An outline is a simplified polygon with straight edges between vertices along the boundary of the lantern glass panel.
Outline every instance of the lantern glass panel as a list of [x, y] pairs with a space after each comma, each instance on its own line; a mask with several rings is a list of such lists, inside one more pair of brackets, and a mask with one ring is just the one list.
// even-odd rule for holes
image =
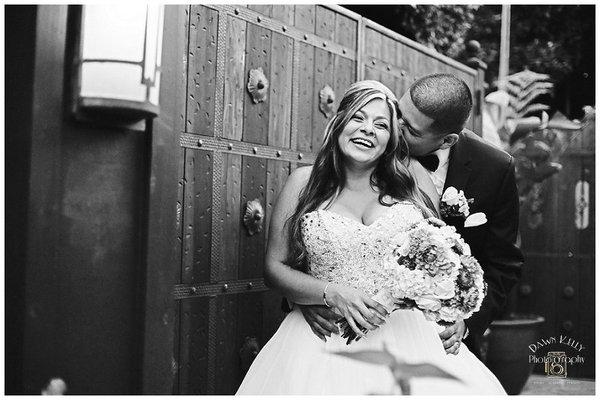
[[82, 66], [81, 81], [81, 97], [94, 97], [111, 98], [144, 102], [146, 98], [146, 86], [142, 84], [142, 69], [139, 65], [116, 63], [106, 63], [84, 62]]
[[84, 5], [82, 55], [83, 59], [109, 59], [142, 62], [144, 55], [144, 41], [146, 14], [138, 4], [134, 3], [130, 5]]

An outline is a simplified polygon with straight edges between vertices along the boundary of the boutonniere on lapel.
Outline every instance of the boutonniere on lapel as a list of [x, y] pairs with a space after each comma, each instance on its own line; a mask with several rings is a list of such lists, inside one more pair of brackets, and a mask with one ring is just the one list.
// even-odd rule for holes
[[465, 219], [464, 223], [464, 227], [473, 227], [485, 224], [487, 221], [486, 215], [481, 212], [473, 214], [470, 214], [469, 205], [473, 203], [474, 199], [467, 199], [462, 190], [459, 191], [455, 188], [451, 186], [446, 189], [441, 197], [440, 208], [440, 212], [443, 219], [454, 217], [463, 218]]

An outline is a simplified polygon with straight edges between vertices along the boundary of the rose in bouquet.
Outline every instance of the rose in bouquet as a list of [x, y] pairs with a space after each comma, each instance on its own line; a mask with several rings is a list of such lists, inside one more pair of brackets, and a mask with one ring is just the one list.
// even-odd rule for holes
[[[424, 220], [415, 224], [409, 229], [393, 237], [391, 241], [391, 247], [383, 260], [381, 273], [378, 277], [379, 290], [374, 299], [390, 309], [417, 309], [422, 311], [427, 319], [443, 324], [452, 324], [461, 318], [466, 319], [479, 309], [486, 292], [486, 285], [483, 279], [483, 272], [477, 260], [471, 255], [469, 247], [452, 226], [435, 226]], [[346, 322], [342, 320], [343, 337], [347, 338], [347, 343], [359, 338]]]

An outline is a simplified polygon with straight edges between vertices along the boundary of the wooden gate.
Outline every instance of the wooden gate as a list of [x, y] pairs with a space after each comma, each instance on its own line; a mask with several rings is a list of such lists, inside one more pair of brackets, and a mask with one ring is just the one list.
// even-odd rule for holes
[[[581, 351], [574, 350], [570, 356], [582, 355], [586, 361], [568, 366], [568, 376], [595, 378], [595, 185], [595, 152], [594, 148], [595, 130], [589, 127], [576, 137], [560, 159], [563, 169], [546, 183], [542, 194], [543, 208], [543, 222], [538, 228], [530, 228], [527, 223], [527, 214], [522, 209], [520, 229], [525, 260], [523, 275], [516, 292], [518, 311], [540, 315], [546, 318], [540, 332], [540, 340], [563, 335], [585, 346]], [[578, 183], [585, 182], [589, 185], [587, 200]], [[544, 364], [536, 364], [537, 372], [544, 374]], [[587, 212], [587, 217], [580, 218], [582, 225], [576, 220]]]
[[[178, 114], [182, 131], [172, 132], [180, 137], [180, 175], [177, 218], [181, 260], [177, 266], [180, 280], [173, 291], [176, 301], [174, 360], [174, 392], [184, 394], [229, 394], [235, 392], [253, 356], [275, 331], [283, 316], [280, 308], [281, 296], [266, 289], [262, 277], [267, 233], [272, 207], [290, 171], [302, 164], [311, 164], [319, 148], [327, 118], [319, 109], [320, 91], [327, 86], [333, 88], [335, 108], [349, 84], [363, 78], [381, 80], [400, 96], [417, 77], [437, 71], [453, 72], [466, 81], [480, 101], [483, 74], [398, 35], [338, 6], [298, 5], [235, 6], [225, 5], [178, 6], [179, 17], [165, 20], [165, 29], [177, 21], [185, 21], [185, 43], [178, 60], [164, 60], [163, 76], [163, 81], [182, 86], [175, 90], [161, 90], [161, 103], [181, 104]], [[262, 231], [250, 236], [242, 222], [247, 202], [257, 199], [266, 212]], [[261, 68], [268, 83], [266, 100], [254, 103], [247, 89], [249, 72]], [[468, 125], [479, 132], [481, 121], [478, 105]], [[170, 93], [185, 93], [185, 99], [165, 98]], [[164, 54], [174, 53], [166, 42]], [[168, 65], [183, 65], [182, 70], [172, 69]]]

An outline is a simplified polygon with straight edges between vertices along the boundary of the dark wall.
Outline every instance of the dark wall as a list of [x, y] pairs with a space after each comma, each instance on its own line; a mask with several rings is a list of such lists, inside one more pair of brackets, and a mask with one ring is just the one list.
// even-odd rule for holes
[[27, 208], [29, 168], [29, 149], [31, 145], [31, 126], [33, 82], [36, 6], [5, 6], [5, 60], [15, 60], [5, 63], [5, 236], [5, 323], [5, 392], [9, 394], [22, 393], [22, 360], [24, 307], [23, 294], [24, 270], [26, 247]]
[[[7, 356], [6, 360], [7, 392], [38, 393], [50, 377], [58, 376], [66, 380], [70, 394], [134, 394], [140, 390], [143, 311], [141, 305], [143, 282], [142, 260], [147, 202], [148, 132], [123, 129], [105, 128], [73, 121], [65, 112], [65, 80], [68, 6], [8, 6], [6, 14], [7, 69], [6, 190], [7, 237], [6, 275], [7, 279]], [[23, 62], [15, 63], [9, 53], [23, 53]]]

